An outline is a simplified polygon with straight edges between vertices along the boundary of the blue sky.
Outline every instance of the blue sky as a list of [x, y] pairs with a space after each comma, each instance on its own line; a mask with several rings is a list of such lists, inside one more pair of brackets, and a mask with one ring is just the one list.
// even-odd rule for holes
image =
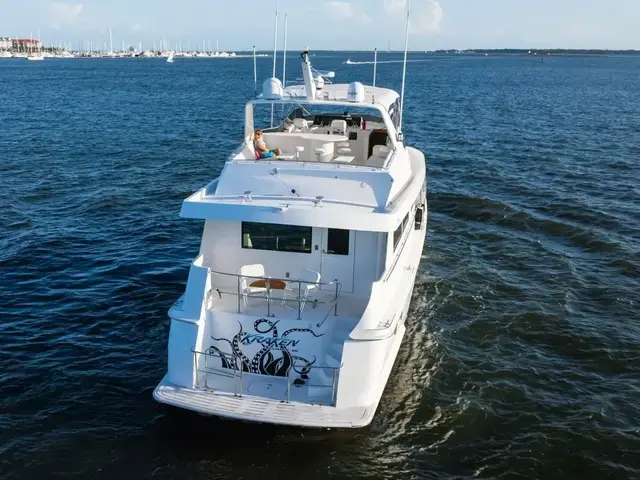
[[[139, 40], [149, 47], [154, 39], [159, 43], [162, 38], [194, 47], [202, 45], [203, 40], [215, 47], [216, 38], [220, 41], [220, 48], [230, 50], [250, 49], [254, 44], [263, 49], [272, 49], [275, 0], [22, 0], [0, 0], [0, 36], [36, 37], [39, 30], [45, 43], [72, 42], [75, 49], [80, 41], [91, 41], [97, 46], [108, 40], [108, 28], [112, 27], [115, 45], [137, 45]], [[640, 0], [411, 0], [412, 20], [410, 49], [467, 48], [640, 48]], [[403, 45], [405, 0], [279, 0], [281, 14], [289, 13], [289, 47], [295, 50], [307, 45], [314, 49], [359, 49], [386, 48], [390, 39], [393, 49], [401, 49]]]

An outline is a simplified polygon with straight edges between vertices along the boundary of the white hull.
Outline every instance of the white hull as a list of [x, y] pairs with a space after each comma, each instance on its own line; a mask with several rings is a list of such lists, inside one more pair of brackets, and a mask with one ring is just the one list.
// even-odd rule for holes
[[[307, 51], [301, 57], [305, 85], [282, 88], [277, 79], [266, 81], [263, 96], [248, 103], [245, 112], [245, 140], [229, 157], [219, 177], [183, 202], [181, 216], [206, 220], [199, 255], [191, 264], [185, 293], [169, 311], [171, 326], [168, 349], [168, 372], [153, 393], [157, 401], [199, 413], [247, 421], [310, 427], [363, 427], [372, 421], [406, 331], [405, 325], [426, 234], [426, 167], [423, 153], [405, 146], [395, 126], [400, 95], [386, 88], [366, 89], [359, 84], [316, 87]], [[299, 109], [267, 133], [255, 132], [254, 107], [272, 107], [271, 101], [284, 98], [295, 106], [306, 103], [308, 109], [326, 109], [319, 115]], [[259, 158], [260, 141], [279, 147], [271, 157]], [[356, 103], [368, 112], [357, 118], [343, 113]]]
[[[351, 428], [364, 427], [372, 421], [405, 334], [405, 322], [425, 239], [427, 218], [426, 214], [421, 229], [411, 231], [392, 271], [386, 273], [386, 280], [376, 285], [366, 307], [358, 307], [356, 299], [352, 305], [339, 304], [338, 316], [329, 316], [322, 328], [315, 328], [324, 315], [324, 310], [310, 311], [307, 322], [280, 318], [281, 311], [277, 305], [272, 308], [273, 322], [283, 326], [280, 331], [290, 328], [311, 329], [323, 338], [332, 337], [336, 341], [324, 342], [313, 351], [323, 359], [316, 369], [309, 372], [311, 386], [294, 386], [291, 379], [222, 369], [219, 358], [193, 353], [192, 346], [199, 352], [205, 352], [210, 345], [212, 337], [233, 338], [233, 332], [213, 329], [222, 322], [235, 325], [239, 321], [248, 325], [260, 318], [260, 307], [249, 307], [248, 315], [228, 314], [216, 310], [233, 310], [235, 298], [219, 299], [217, 295], [201, 295], [194, 305], [188, 306], [189, 285], [194, 286], [199, 275], [205, 289], [213, 289], [210, 279], [217, 277], [209, 270], [192, 266], [187, 292], [170, 312], [171, 322], [169, 372], [154, 391], [154, 398], [159, 402], [200, 413], [245, 421], [322, 428]], [[356, 340], [363, 317], [377, 317], [368, 321], [377, 328], [367, 331], [369, 339]], [[180, 361], [172, 354], [180, 345], [185, 353]], [[187, 311], [202, 312], [201, 317], [191, 322]], [[421, 183], [422, 176], [418, 174], [414, 181]], [[424, 160], [419, 156], [414, 163]]]
[[319, 404], [286, 402], [282, 399], [269, 398], [247, 395], [240, 396], [228, 393], [178, 387], [170, 383], [166, 376], [154, 391], [154, 398], [159, 402], [203, 414], [243, 421], [313, 428], [357, 428], [367, 426], [373, 419], [385, 385], [391, 371], [405, 332], [405, 326], [401, 325], [390, 346], [389, 356], [381, 373], [380, 390], [376, 402], [366, 406], [356, 406], [341, 408]]

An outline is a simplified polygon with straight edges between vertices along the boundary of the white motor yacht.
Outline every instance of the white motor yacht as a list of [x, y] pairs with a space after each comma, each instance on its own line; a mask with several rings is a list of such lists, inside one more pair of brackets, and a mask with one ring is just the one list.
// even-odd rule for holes
[[[181, 217], [205, 220], [200, 252], [191, 265], [185, 292], [169, 311], [168, 372], [154, 391], [156, 401], [201, 413], [246, 421], [309, 427], [364, 427], [372, 421], [405, 334], [405, 323], [425, 239], [427, 216], [425, 155], [405, 145], [401, 131], [401, 98], [395, 91], [359, 84], [330, 84], [331, 75], [314, 71], [307, 50], [300, 55], [304, 84], [283, 88], [278, 78], [267, 79], [261, 95], [245, 104], [244, 140], [227, 159], [221, 175], [182, 203]], [[280, 150], [279, 154], [263, 159], [254, 149], [254, 130], [262, 127], [266, 147]]]

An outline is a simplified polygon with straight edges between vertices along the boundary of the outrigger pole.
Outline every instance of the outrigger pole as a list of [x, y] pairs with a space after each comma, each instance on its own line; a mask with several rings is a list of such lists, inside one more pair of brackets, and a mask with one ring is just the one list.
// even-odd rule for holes
[[399, 133], [403, 132], [402, 131], [403, 109], [404, 103], [406, 72], [407, 61], [408, 47], [409, 31], [410, 25], [410, 0], [407, 0], [406, 30], [405, 35], [405, 45], [403, 67], [402, 83], [401, 96], [400, 111], [399, 120]]

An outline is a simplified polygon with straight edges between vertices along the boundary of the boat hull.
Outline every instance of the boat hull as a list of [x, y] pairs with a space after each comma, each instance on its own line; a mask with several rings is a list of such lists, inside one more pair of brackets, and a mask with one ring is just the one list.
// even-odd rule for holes
[[229, 419], [255, 423], [273, 424], [309, 428], [362, 428], [370, 424], [373, 419], [388, 378], [392, 370], [405, 333], [405, 325], [400, 325], [391, 342], [391, 349], [383, 369], [380, 373], [380, 389], [374, 396], [378, 399], [370, 405], [341, 408], [333, 406], [281, 401], [277, 399], [247, 395], [235, 395], [231, 393], [212, 390], [180, 387], [171, 383], [166, 375], [155, 389], [153, 395], [155, 400], [161, 403], [202, 414]]

